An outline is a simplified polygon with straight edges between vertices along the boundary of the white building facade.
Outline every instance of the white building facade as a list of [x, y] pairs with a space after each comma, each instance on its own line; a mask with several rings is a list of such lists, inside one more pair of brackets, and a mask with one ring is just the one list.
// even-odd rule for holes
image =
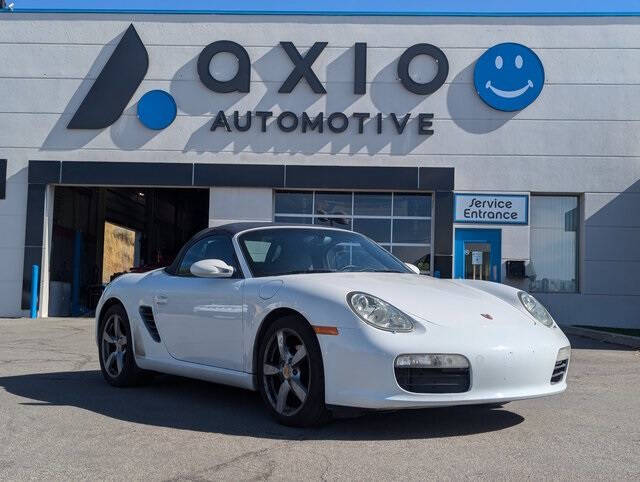
[[[66, 314], [65, 304], [76, 304], [69, 311], [88, 313], [104, 279], [104, 222], [127, 227], [134, 196], [157, 199], [153, 220], [171, 217], [173, 247], [130, 264], [151, 265], [167, 260], [178, 241], [188, 234], [182, 216], [193, 214], [195, 207], [175, 207], [183, 193], [204, 193], [197, 206], [209, 226], [243, 220], [299, 222], [340, 226], [366, 233], [402, 259], [439, 278], [468, 277], [506, 283], [528, 290], [546, 304], [559, 323], [637, 327], [640, 320], [640, 23], [639, 17], [489, 17], [104, 14], [6, 13], [0, 15], [0, 222], [0, 316], [26, 316], [30, 305], [33, 264], [39, 266], [39, 315]], [[170, 216], [161, 202], [163, 189], [174, 189]], [[513, 99], [530, 95], [525, 105], [505, 105]], [[151, 230], [147, 207], [137, 217]], [[202, 223], [188, 220], [192, 232]], [[487, 68], [478, 63], [486, 52]], [[93, 272], [77, 265], [93, 264]], [[504, 50], [486, 51], [505, 43]], [[492, 103], [490, 91], [501, 99]]]

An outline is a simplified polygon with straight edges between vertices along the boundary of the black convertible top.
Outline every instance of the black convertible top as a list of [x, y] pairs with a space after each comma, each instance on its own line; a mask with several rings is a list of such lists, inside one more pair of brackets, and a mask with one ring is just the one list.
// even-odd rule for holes
[[[279, 226], [283, 226], [287, 225], [282, 223], [264, 222], [238, 222], [234, 223], [231, 223], [211, 228], [208, 228], [197, 234], [205, 233], [210, 234], [223, 233], [228, 234], [232, 236], [238, 233], [249, 229], [265, 227]], [[299, 226], [295, 224], [291, 224], [291, 226]]]
[[[314, 227], [313, 225], [289, 223], [257, 222], [237, 222], [204, 229], [193, 236], [181, 249], [171, 264], [164, 269], [168, 274], [176, 274], [180, 263], [186, 250], [190, 248], [195, 243], [206, 237], [219, 234], [223, 234], [231, 237], [240, 232], [250, 229], [268, 227]], [[318, 228], [323, 226], [314, 226]], [[340, 228], [331, 228], [334, 229], [342, 229]]]

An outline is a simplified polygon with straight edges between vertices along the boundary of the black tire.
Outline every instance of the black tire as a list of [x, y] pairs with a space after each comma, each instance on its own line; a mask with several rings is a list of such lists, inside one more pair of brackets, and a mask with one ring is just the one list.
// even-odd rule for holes
[[[260, 340], [257, 362], [257, 383], [264, 402], [273, 417], [280, 423], [287, 426], [304, 427], [319, 425], [329, 420], [330, 414], [325, 405], [324, 374], [322, 356], [319, 344], [315, 334], [309, 324], [299, 316], [289, 315], [278, 320], [269, 327]], [[288, 371], [281, 365], [281, 369], [278, 373], [264, 376], [265, 359], [271, 362], [271, 354], [279, 356], [281, 352], [273, 353], [273, 342], [277, 344], [278, 332], [284, 333], [285, 345], [296, 342], [296, 337], [303, 342], [306, 352], [305, 360], [295, 365], [291, 364]], [[281, 413], [277, 409], [274, 391], [286, 382], [292, 387], [287, 393], [286, 399], [292, 401], [292, 405], [300, 404], [288, 411], [286, 407]], [[306, 396], [302, 402], [297, 392], [293, 389], [294, 383], [294, 373], [297, 377], [298, 387], [302, 386], [306, 391]], [[295, 357], [295, 353], [287, 352]], [[276, 365], [269, 363], [272, 367]]]
[[[100, 320], [98, 344], [99, 358], [102, 375], [109, 384], [118, 387], [132, 387], [143, 383], [149, 379], [150, 373], [141, 369], [137, 366], [133, 352], [133, 345], [129, 320], [126, 311], [122, 305], [116, 303], [106, 311]], [[105, 340], [105, 326], [107, 325], [107, 335], [114, 340], [115, 333], [113, 328], [116, 316], [118, 320], [120, 339], [126, 339], [126, 344], [111, 343]], [[118, 366], [117, 360], [109, 358], [114, 352], [118, 358], [117, 352], [121, 354], [121, 366]]]

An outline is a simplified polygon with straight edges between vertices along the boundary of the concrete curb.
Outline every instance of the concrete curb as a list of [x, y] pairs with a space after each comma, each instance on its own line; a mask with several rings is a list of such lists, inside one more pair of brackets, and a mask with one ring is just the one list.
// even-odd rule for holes
[[561, 328], [565, 334], [580, 336], [608, 343], [626, 346], [636, 349], [640, 349], [640, 337], [637, 337], [626, 335], [607, 332], [585, 328], [572, 326], [561, 326]]

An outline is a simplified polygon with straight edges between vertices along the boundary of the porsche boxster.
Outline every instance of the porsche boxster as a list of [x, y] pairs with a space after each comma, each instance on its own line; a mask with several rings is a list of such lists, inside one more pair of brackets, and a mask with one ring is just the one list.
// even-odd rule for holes
[[171, 265], [145, 273], [130, 273], [118, 277], [107, 286], [96, 309], [96, 336], [102, 373], [107, 382], [115, 386], [133, 386], [154, 372], [190, 377], [259, 391], [269, 411], [283, 424], [302, 426], [320, 423], [341, 407], [364, 409], [398, 409], [461, 405], [502, 404], [509, 401], [557, 394], [565, 390], [571, 345], [548, 311], [530, 294], [502, 284], [483, 281], [439, 279], [423, 274], [414, 266], [405, 264], [369, 238], [349, 230], [318, 226], [237, 223], [203, 230], [186, 243]]

